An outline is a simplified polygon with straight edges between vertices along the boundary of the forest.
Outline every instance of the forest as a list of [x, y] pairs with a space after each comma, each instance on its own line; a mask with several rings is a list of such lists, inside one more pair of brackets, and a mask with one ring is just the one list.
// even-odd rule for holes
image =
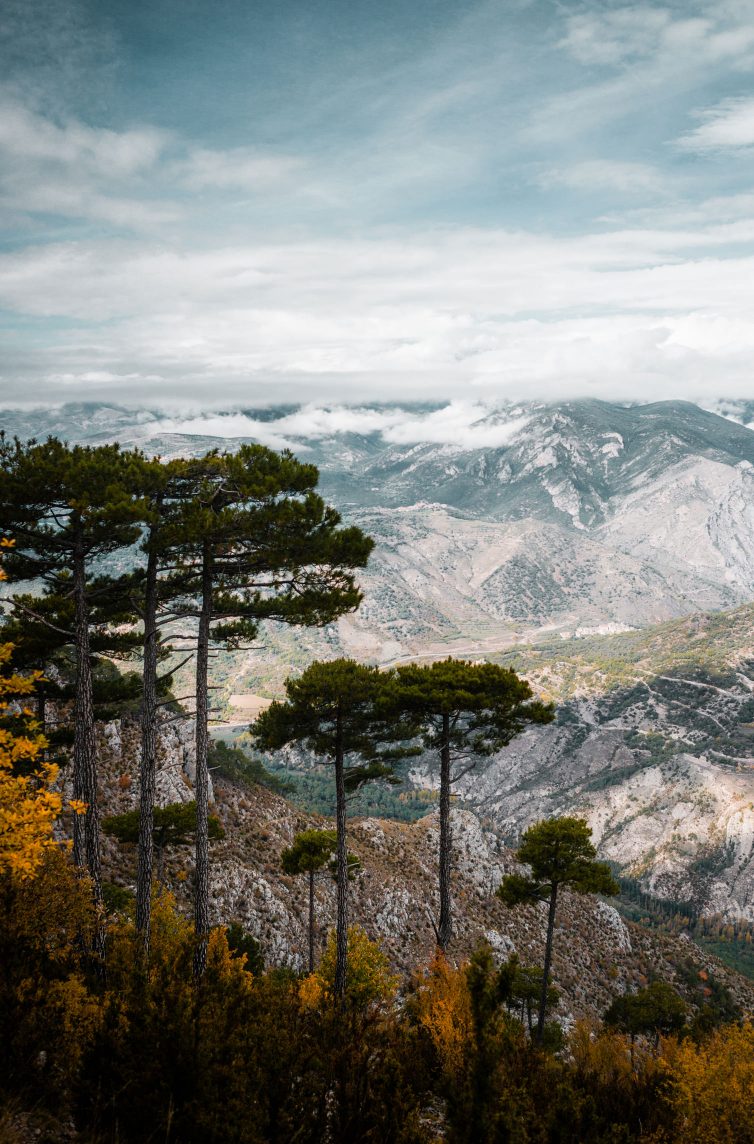
[[[210, 758], [230, 772], [247, 764], [210, 742], [212, 649], [242, 649], [257, 639], [263, 624], [325, 625], [359, 606], [358, 572], [368, 561], [373, 542], [318, 496], [316, 468], [260, 446], [166, 462], [115, 446], [70, 447], [55, 439], [25, 443], [0, 440], [0, 527], [5, 585], [0, 685], [0, 1005], [2, 1013], [0, 1141], [334, 1142], [705, 1142], [754, 1140], [754, 1028], [724, 989], [680, 989], [660, 978], [615, 999], [598, 1022], [552, 1020], [559, 992], [549, 973], [562, 893], [617, 895], [620, 886], [597, 855], [584, 820], [566, 817], [534, 823], [518, 842], [519, 870], [505, 876], [496, 893], [514, 910], [542, 904], [548, 921], [541, 966], [499, 959], [483, 941], [466, 962], [454, 959], [452, 795], [454, 783], [529, 726], [550, 722], [555, 714], [509, 666], [453, 659], [382, 670], [347, 659], [311, 663], [250, 727], [250, 741], [266, 754], [299, 745], [325, 765], [330, 776], [334, 829], [299, 835], [285, 857], [290, 872], [308, 876], [328, 866], [337, 884], [337, 912], [324, 954], [301, 969], [265, 964], [250, 936], [215, 919], [209, 890], [210, 840], [221, 828], [210, 803]], [[354, 861], [348, 850], [347, 800], [369, 784], [389, 786], [401, 761], [432, 752], [439, 773], [436, 954], [407, 977], [397, 976], [379, 946], [349, 921], [348, 900]], [[103, 816], [95, 728], [127, 709], [139, 718], [138, 798], [130, 815]], [[155, 786], [159, 726], [179, 715], [181, 703], [192, 709], [197, 759], [193, 801], [177, 808], [157, 805]], [[102, 831], [131, 840], [139, 856], [134, 899], [107, 896], [102, 863]], [[193, 840], [192, 918], [181, 912], [159, 877], [163, 849], [177, 838]], [[171, 691], [176, 664], [191, 660], [196, 675], [191, 697]], [[262, 766], [246, 781], [271, 781]]]

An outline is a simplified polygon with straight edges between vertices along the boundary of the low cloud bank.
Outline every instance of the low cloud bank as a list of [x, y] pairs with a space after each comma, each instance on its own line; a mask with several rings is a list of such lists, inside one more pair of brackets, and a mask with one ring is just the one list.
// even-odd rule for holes
[[260, 420], [251, 413], [232, 412], [163, 419], [150, 424], [150, 432], [211, 436], [226, 439], [248, 438], [273, 448], [294, 448], [301, 452], [302, 440], [320, 440], [339, 434], [380, 435], [385, 442], [403, 445], [416, 445], [428, 443], [454, 445], [465, 448], [501, 447], [511, 442], [529, 419], [514, 407], [503, 409], [477, 402], [453, 401], [440, 408], [420, 411], [398, 407], [382, 408], [336, 406], [328, 407], [311, 404], [273, 419]]

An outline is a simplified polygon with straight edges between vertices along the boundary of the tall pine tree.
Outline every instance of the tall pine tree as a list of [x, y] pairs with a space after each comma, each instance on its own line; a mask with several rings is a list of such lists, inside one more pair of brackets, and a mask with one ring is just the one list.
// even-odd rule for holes
[[[70, 448], [53, 437], [43, 443], [0, 440], [0, 531], [16, 543], [6, 565], [10, 578], [42, 587], [50, 599], [58, 599], [71, 610], [75, 671], [73, 766], [74, 798], [87, 803], [87, 814], [74, 818], [74, 860], [79, 867], [86, 867], [91, 878], [95, 900], [101, 901], [101, 862], [94, 719], [92, 628], [96, 623], [94, 598], [110, 590], [108, 576], [94, 588], [97, 572], [104, 572], [103, 560], [137, 540], [142, 509], [133, 491], [132, 458], [116, 445]], [[100, 930], [97, 943], [102, 946], [103, 936]]]
[[271, 620], [298, 625], [322, 625], [357, 607], [361, 598], [352, 571], [365, 565], [374, 543], [356, 527], [340, 528], [340, 516], [316, 494], [317, 468], [297, 461], [289, 452], [277, 453], [258, 445], [244, 445], [235, 453], [213, 452], [198, 460], [187, 462], [179, 478], [175, 496], [180, 506], [163, 539], [179, 563], [185, 591], [184, 616], [195, 615], [198, 624], [196, 647], [196, 784], [197, 818], [195, 890], [196, 976], [201, 977], [206, 963], [206, 942], [210, 926], [207, 822], [208, 808], [208, 667], [211, 643], [233, 648], [256, 636], [261, 621]]
[[606, 862], [596, 861], [596, 850], [591, 841], [591, 830], [585, 820], [573, 817], [563, 817], [543, 820], [531, 825], [523, 834], [516, 855], [518, 861], [530, 867], [531, 875], [511, 874], [504, 877], [497, 894], [508, 907], [545, 900], [548, 904], [548, 917], [537, 1026], [537, 1040], [541, 1045], [544, 1032], [555, 921], [559, 890], [564, 887], [581, 894], [594, 894], [614, 895], [620, 892]]
[[366, 781], [391, 775], [393, 760], [404, 752], [396, 744], [406, 738], [407, 730], [400, 722], [382, 713], [379, 700], [386, 682], [384, 675], [375, 668], [362, 665], [353, 660], [340, 659], [328, 662], [319, 661], [310, 665], [299, 678], [286, 680], [286, 702], [273, 702], [251, 726], [252, 737], [261, 749], [278, 749], [289, 743], [299, 743], [333, 765], [336, 791], [336, 864], [337, 898], [335, 992], [337, 999], [343, 999], [346, 989], [348, 908], [348, 861], [346, 821], [347, 793]]
[[439, 918], [435, 925], [438, 946], [445, 952], [453, 934], [451, 889], [452, 835], [450, 812], [452, 786], [475, 767], [479, 759], [501, 749], [529, 723], [547, 723], [554, 718], [553, 708], [533, 699], [530, 686], [511, 670], [489, 663], [477, 663], [450, 658], [427, 665], [408, 664], [398, 667], [393, 674], [385, 702], [396, 712], [413, 719], [426, 749], [438, 753], [440, 766], [439, 799], [440, 832], [439, 847]]

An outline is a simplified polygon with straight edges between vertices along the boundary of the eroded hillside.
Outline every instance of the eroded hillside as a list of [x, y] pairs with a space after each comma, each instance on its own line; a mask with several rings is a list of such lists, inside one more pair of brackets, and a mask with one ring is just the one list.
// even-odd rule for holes
[[[259, 786], [245, 787], [215, 779], [216, 810], [226, 830], [226, 839], [213, 845], [212, 897], [215, 922], [239, 921], [261, 944], [269, 963], [302, 967], [305, 958], [307, 903], [305, 880], [283, 875], [279, 856], [298, 830], [328, 824], [325, 820], [299, 812], [286, 800]], [[705, 955], [688, 940], [661, 937], [624, 923], [613, 906], [596, 898], [565, 894], [559, 915], [553, 976], [562, 995], [559, 1013], [563, 1018], [601, 1014], [614, 996], [646, 981], [651, 974], [674, 981], [692, 999], [702, 972], [726, 984], [745, 1008], [754, 1010], [754, 985]], [[363, 870], [352, 885], [352, 919], [381, 942], [396, 967], [406, 974], [429, 962], [435, 943], [430, 913], [436, 892], [437, 819], [433, 813], [413, 825], [374, 819], [354, 819], [349, 826], [349, 848], [359, 856]], [[466, 956], [485, 938], [502, 959], [515, 950], [524, 964], [541, 964], [546, 919], [544, 906], [509, 911], [493, 894], [503, 875], [515, 867], [512, 854], [495, 830], [486, 829], [474, 813], [457, 807], [453, 813], [455, 864], [453, 891], [457, 913], [457, 933], [450, 951], [455, 960]], [[103, 791], [110, 811], [122, 811], [135, 805], [135, 726], [111, 724], [101, 740]], [[183, 734], [180, 729], [162, 742], [160, 757], [162, 800], [192, 797], [190, 736]], [[177, 847], [166, 863], [166, 882], [189, 909], [193, 861], [190, 847]], [[134, 849], [106, 840], [106, 867], [112, 880], [127, 888], [133, 886], [135, 863]], [[335, 886], [326, 875], [317, 882], [317, 917], [321, 938], [335, 915]]]

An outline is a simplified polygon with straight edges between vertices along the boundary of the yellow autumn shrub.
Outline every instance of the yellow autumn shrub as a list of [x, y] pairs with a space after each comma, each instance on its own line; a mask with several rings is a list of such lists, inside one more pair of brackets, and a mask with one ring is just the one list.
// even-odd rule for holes
[[[20, 731], [9, 726], [0, 726], [0, 871], [22, 880], [33, 877], [40, 868], [45, 852], [56, 845], [52, 835], [53, 825], [62, 808], [62, 796], [53, 788], [58, 776], [58, 766], [42, 759], [41, 754], [47, 744], [29, 710], [25, 709], [20, 713], [24, 728]], [[9, 670], [13, 645], [3, 643], [0, 647], [0, 720], [9, 716], [9, 696], [18, 703], [18, 697], [33, 694], [36, 676], [21, 677]]]
[[[346, 999], [357, 1008], [363, 1008], [371, 1004], [390, 1002], [395, 996], [399, 982], [398, 976], [390, 972], [388, 956], [372, 941], [360, 926], [351, 926], [348, 931]], [[315, 1008], [331, 999], [334, 994], [336, 955], [336, 934], [331, 932], [317, 972], [304, 978], [299, 987], [299, 997], [303, 1008]]]
[[754, 1025], [748, 1022], [741, 1027], [733, 1025], [721, 1028], [700, 1046], [687, 1039], [679, 1044], [670, 1040], [664, 1044], [663, 1056], [671, 1071], [674, 1083], [672, 1099], [675, 1107], [677, 1127], [676, 1144], [754, 1144]]
[[[52, 837], [53, 826], [62, 809], [62, 796], [54, 788], [59, 772], [58, 766], [42, 757], [47, 742], [29, 708], [17, 709], [24, 696], [31, 696], [42, 673], [36, 672], [23, 677], [9, 669], [14, 645], [6, 643], [0, 645], [0, 874], [6, 873], [18, 881], [33, 878], [40, 869], [46, 852], [58, 845]], [[69, 804], [76, 814], [85, 812], [85, 805], [73, 800]], [[0, 539], [0, 547], [12, 547], [12, 542]], [[6, 577], [0, 568], [0, 581]]]
[[428, 968], [427, 974], [416, 990], [416, 1013], [419, 1025], [426, 1030], [445, 1070], [450, 1073], [458, 1073], [463, 1065], [467, 1049], [473, 1038], [473, 1017], [466, 973], [463, 968], [455, 969], [439, 950]]

